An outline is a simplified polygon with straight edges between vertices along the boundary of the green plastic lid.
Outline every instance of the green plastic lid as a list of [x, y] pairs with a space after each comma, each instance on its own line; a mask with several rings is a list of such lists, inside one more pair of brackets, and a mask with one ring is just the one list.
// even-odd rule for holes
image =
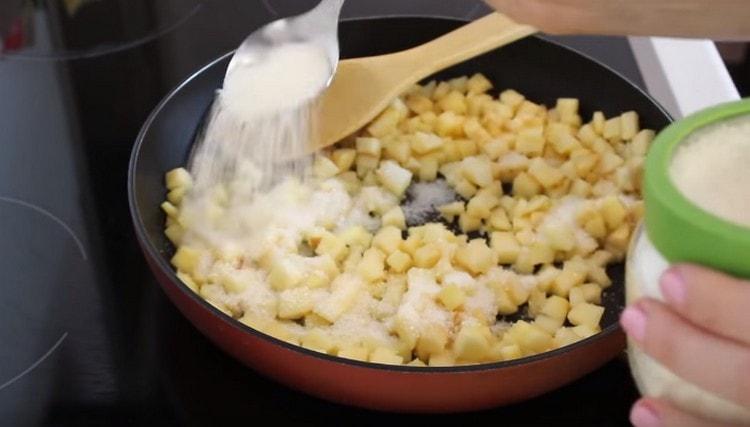
[[[701, 111], [674, 123], [661, 132], [656, 138], [646, 160], [644, 183], [644, 197], [646, 205], [645, 222], [647, 233], [656, 248], [671, 262], [686, 262], [704, 265], [744, 278], [750, 278], [750, 229], [718, 217], [692, 203], [676, 188], [670, 177], [670, 167], [677, 148], [691, 133], [705, 126], [744, 115], [750, 115], [750, 99], [724, 104]], [[750, 192], [750, 183], [740, 183], [748, 186]]]

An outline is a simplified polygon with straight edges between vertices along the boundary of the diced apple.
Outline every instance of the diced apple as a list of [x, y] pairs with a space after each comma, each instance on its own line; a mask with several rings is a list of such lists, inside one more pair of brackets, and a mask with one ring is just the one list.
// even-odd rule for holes
[[399, 138], [395, 138], [384, 144], [385, 157], [396, 160], [398, 162], [403, 165], [407, 163], [411, 158], [411, 146], [409, 140], [404, 137]]
[[612, 232], [607, 238], [606, 242], [608, 246], [619, 251], [623, 254], [627, 249], [630, 238], [630, 226], [626, 223], [622, 223], [619, 227]]
[[511, 89], [509, 89], [500, 93], [499, 99], [503, 103], [514, 108], [518, 107], [525, 99], [525, 97], [516, 91]]
[[509, 293], [503, 286], [492, 286], [493, 291], [495, 295], [495, 301], [498, 311], [498, 315], [508, 315], [518, 312], [518, 305], [514, 303], [514, 302]]
[[358, 177], [363, 179], [371, 172], [375, 170], [378, 167], [379, 159], [380, 158], [368, 155], [360, 154], [356, 156], [355, 165], [356, 163], [356, 172]]
[[333, 290], [329, 296], [318, 302], [314, 308], [314, 312], [325, 319], [329, 322], [333, 323], [354, 304], [355, 300], [361, 289], [362, 283], [356, 276], [346, 274], [337, 277], [331, 285]]
[[637, 133], [633, 138], [629, 145], [630, 155], [636, 157], [642, 157], [646, 155], [648, 151], [649, 147], [655, 136], [655, 132], [651, 130], [644, 129]]
[[541, 185], [532, 176], [525, 172], [520, 172], [513, 181], [513, 194], [520, 197], [530, 198], [541, 193], [542, 189]]
[[332, 160], [336, 165], [341, 172], [350, 170], [355, 161], [356, 155], [356, 150], [349, 148], [341, 148], [333, 151], [331, 157]]
[[182, 186], [173, 189], [167, 193], [167, 200], [171, 203], [176, 206], [180, 205], [184, 197], [188, 190], [188, 187]]
[[400, 206], [395, 206], [382, 215], [382, 226], [391, 226], [403, 230], [406, 228], [406, 224], [404, 212]]
[[310, 330], [303, 335], [300, 342], [301, 346], [305, 348], [323, 353], [327, 353], [335, 349], [335, 345], [328, 333], [321, 329], [317, 328]]
[[433, 154], [421, 157], [419, 160], [420, 165], [418, 170], [418, 174], [419, 180], [425, 182], [429, 182], [434, 181], [437, 177], [439, 167], [439, 163], [437, 155]]
[[463, 233], [467, 233], [479, 230], [482, 226], [482, 219], [468, 214], [469, 213], [462, 213], [459, 217], [459, 221], [458, 223], [459, 227]]
[[522, 352], [520, 348], [517, 344], [513, 344], [500, 347], [499, 352], [502, 357], [503, 361], [518, 359], [523, 356]]
[[171, 264], [178, 270], [187, 273], [195, 279], [201, 264], [201, 259], [204, 253], [198, 249], [187, 246], [180, 246], [171, 260]]
[[552, 285], [551, 289], [554, 294], [563, 297], [567, 297], [570, 290], [575, 286], [582, 284], [586, 277], [585, 273], [567, 268], [563, 268], [562, 272], [556, 277]]
[[327, 157], [322, 155], [316, 155], [313, 165], [313, 172], [314, 176], [320, 179], [327, 179], [333, 177], [339, 173], [339, 169], [337, 165], [331, 160]]
[[465, 199], [469, 199], [475, 195], [478, 190], [476, 186], [467, 179], [461, 176], [456, 182], [454, 186], [454, 190], [462, 197]]
[[520, 252], [521, 248], [514, 234], [510, 232], [493, 232], [491, 235], [491, 246], [498, 258], [498, 262], [501, 264], [511, 264], [515, 263]]
[[438, 300], [449, 310], [454, 310], [464, 304], [466, 296], [463, 290], [457, 286], [453, 285], [444, 286], [438, 294]]
[[380, 166], [376, 173], [379, 180], [383, 186], [398, 197], [402, 196], [411, 182], [413, 174], [409, 171], [403, 168], [393, 161], [388, 160], [381, 162]]
[[612, 118], [606, 121], [602, 132], [602, 136], [607, 139], [610, 140], [621, 137], [621, 119], [618, 115], [618, 117]]
[[182, 271], [177, 271], [176, 275], [185, 285], [195, 293], [199, 293], [200, 287], [190, 275]]
[[288, 289], [283, 291], [279, 294], [278, 317], [282, 319], [298, 319], [303, 317], [314, 309], [315, 303], [311, 290], [306, 287], [296, 287], [298, 288]]
[[557, 331], [557, 330], [563, 326], [565, 319], [561, 319], [552, 317], [545, 314], [539, 314], [534, 320], [533, 324], [543, 330], [549, 334], [554, 335]]
[[639, 119], [638, 114], [634, 111], [631, 111], [624, 113], [620, 116], [621, 122], [620, 137], [624, 140], [631, 140], [640, 131], [639, 124]]
[[490, 350], [490, 342], [488, 338], [492, 336], [488, 327], [481, 325], [464, 325], [457, 334], [453, 345], [454, 350], [458, 359], [471, 362], [479, 362], [486, 359]]
[[438, 354], [444, 352], [449, 339], [447, 331], [437, 325], [433, 325], [426, 328], [420, 335], [416, 345], [416, 352], [420, 359], [429, 360], [432, 355]]
[[435, 130], [438, 135], [445, 137], [460, 137], [464, 131], [462, 129], [465, 118], [451, 111], [445, 111], [439, 115], [435, 123]]
[[371, 137], [358, 137], [355, 141], [356, 150], [358, 154], [366, 155], [378, 158], [381, 156], [382, 147], [382, 143], [380, 139]]
[[166, 173], [165, 178], [166, 185], [167, 189], [172, 190], [179, 188], [188, 188], [192, 187], [192, 178], [189, 172], [183, 167], [173, 169]]
[[589, 303], [583, 303], [573, 306], [568, 314], [568, 320], [574, 325], [584, 325], [594, 329], [599, 328], [599, 323], [604, 312], [604, 307], [599, 306]]
[[459, 201], [454, 202], [439, 206], [438, 210], [443, 218], [445, 218], [448, 222], [452, 222], [455, 218], [465, 212], [465, 206], [463, 201]]
[[423, 268], [432, 268], [437, 262], [440, 258], [442, 254], [439, 248], [433, 244], [429, 244], [421, 247], [415, 251], [414, 256], [414, 263], [416, 267]]
[[454, 259], [457, 264], [473, 274], [479, 274], [486, 273], [489, 269], [497, 264], [497, 254], [487, 246], [483, 239], [475, 239], [458, 249], [455, 254]]
[[571, 251], [575, 246], [576, 242], [575, 231], [569, 225], [560, 223], [551, 223], [546, 225], [541, 229], [541, 233], [548, 241], [552, 249], [562, 251]]
[[423, 155], [441, 148], [444, 143], [444, 139], [437, 135], [431, 133], [417, 132], [411, 140], [411, 150], [418, 154]]
[[269, 275], [269, 282], [272, 288], [278, 291], [282, 291], [294, 287], [302, 282], [305, 277], [304, 271], [300, 267], [298, 263], [287, 258], [276, 258], [271, 264]]
[[369, 362], [376, 363], [392, 365], [398, 365], [403, 364], [404, 361], [402, 356], [398, 355], [397, 352], [392, 349], [383, 347], [378, 347], [370, 354], [369, 358]]
[[318, 244], [315, 248], [315, 253], [319, 255], [327, 254], [335, 260], [340, 261], [344, 259], [348, 253], [348, 249], [344, 240], [330, 233], [325, 233]]
[[582, 338], [577, 334], [570, 328], [566, 327], [562, 327], [557, 330], [554, 335], [553, 340], [555, 348], [559, 348], [575, 343]]
[[490, 217], [493, 208], [495, 208], [499, 203], [499, 198], [487, 192], [479, 191], [474, 197], [470, 199], [466, 206], [466, 214], [475, 218], [486, 219]]
[[515, 149], [518, 153], [530, 156], [540, 156], [544, 153], [545, 139], [543, 129], [541, 128], [532, 128], [520, 130], [518, 133], [515, 144]]
[[349, 347], [345, 347], [337, 351], [337, 356], [348, 359], [356, 360], [361, 361], [368, 361], [369, 351], [366, 347], [362, 346], [351, 346]]
[[456, 90], [452, 90], [437, 102], [438, 107], [444, 111], [452, 112], [456, 114], [462, 115], [466, 113], [468, 108], [465, 96], [460, 92]]
[[370, 248], [365, 251], [361, 260], [357, 267], [357, 271], [366, 281], [371, 282], [384, 278], [385, 274], [385, 257], [382, 252], [374, 248]]
[[414, 94], [406, 97], [406, 104], [410, 110], [411, 110], [416, 114], [421, 114], [425, 112], [432, 111], [434, 106], [431, 99], [421, 94]]
[[469, 78], [466, 84], [468, 93], [473, 94], [480, 94], [488, 91], [493, 87], [492, 83], [481, 73], [476, 73]]
[[402, 241], [401, 234], [401, 230], [393, 226], [385, 226], [380, 229], [373, 239], [372, 243], [373, 247], [380, 249], [385, 255], [388, 255], [395, 251], [399, 248]]
[[170, 217], [177, 219], [179, 215], [179, 211], [178, 208], [168, 201], [164, 201], [160, 206], [169, 218]]
[[386, 259], [386, 263], [394, 273], [402, 273], [409, 269], [412, 264], [412, 260], [410, 255], [400, 250], [396, 250], [391, 253]]
[[549, 316], [555, 319], [559, 319], [564, 320], [567, 316], [570, 305], [567, 299], [554, 295], [547, 299], [541, 309], [541, 313]]
[[491, 185], [493, 181], [493, 177], [491, 165], [489, 158], [482, 156], [466, 157], [462, 162], [462, 175], [466, 178], [473, 184], [479, 187], [485, 187]]
[[616, 196], [607, 196], [602, 202], [601, 211], [608, 228], [611, 230], [617, 229], [624, 221], [627, 217], [627, 211], [624, 206]]
[[512, 226], [508, 218], [506, 211], [502, 207], [498, 207], [493, 209], [487, 222], [492, 229], [498, 231], [508, 231], [512, 229]]
[[552, 335], [541, 328], [537, 326], [521, 320], [516, 322], [507, 333], [511, 335], [512, 339], [518, 343], [522, 350], [534, 353], [539, 353], [547, 350], [553, 346]]

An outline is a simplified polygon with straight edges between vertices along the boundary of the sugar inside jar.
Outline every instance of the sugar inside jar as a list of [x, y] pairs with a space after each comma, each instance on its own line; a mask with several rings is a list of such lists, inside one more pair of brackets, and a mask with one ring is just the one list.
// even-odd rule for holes
[[[646, 211], [644, 223], [635, 234], [629, 250], [626, 275], [626, 297], [629, 304], [642, 297], [664, 300], [658, 284], [661, 276], [673, 263], [686, 262], [704, 265], [743, 278], [750, 278], [750, 151], [750, 99], [708, 109], [673, 124], [658, 136], [647, 159], [644, 186]], [[750, 424], [750, 409], [705, 390], [679, 377], [645, 353], [631, 340], [628, 346], [629, 362], [638, 387], [644, 395], [666, 399], [681, 408], [717, 421]]]

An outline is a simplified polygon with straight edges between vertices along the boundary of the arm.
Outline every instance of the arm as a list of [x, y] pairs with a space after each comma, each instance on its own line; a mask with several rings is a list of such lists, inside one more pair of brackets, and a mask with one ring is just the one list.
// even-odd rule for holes
[[520, 22], [532, 25], [546, 32], [562, 34], [576, 33], [583, 34], [633, 35], [692, 37], [731, 40], [750, 39], [750, 5], [747, 0], [634, 0], [624, 1], [602, 0], [486, 0], [486, 2], [501, 12]]

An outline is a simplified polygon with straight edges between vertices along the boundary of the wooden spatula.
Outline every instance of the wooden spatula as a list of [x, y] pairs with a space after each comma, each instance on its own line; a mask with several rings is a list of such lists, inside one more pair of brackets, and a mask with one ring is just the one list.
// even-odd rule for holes
[[350, 59], [341, 61], [331, 84], [322, 97], [318, 133], [314, 149], [322, 148], [335, 143], [358, 130], [370, 121], [401, 93], [414, 84], [438, 71], [530, 35], [538, 31], [532, 27], [518, 24], [498, 13], [492, 13], [423, 45], [400, 52], [378, 56]]

